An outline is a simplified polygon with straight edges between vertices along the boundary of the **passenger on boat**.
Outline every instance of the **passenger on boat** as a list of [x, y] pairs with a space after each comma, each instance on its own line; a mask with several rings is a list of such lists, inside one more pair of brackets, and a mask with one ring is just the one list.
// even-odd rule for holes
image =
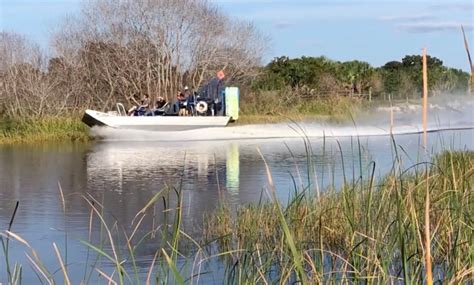
[[144, 94], [144, 95], [140, 102], [141, 104], [137, 106], [133, 106], [132, 108], [128, 110], [127, 114], [130, 116], [141, 116], [146, 114], [149, 110], [150, 101], [149, 96], [148, 94]]
[[180, 92], [179, 91], [177, 97], [178, 111], [178, 115], [181, 116], [186, 116], [188, 115], [187, 104], [187, 99], [184, 93]]
[[163, 97], [159, 96], [156, 101], [155, 105], [155, 109], [159, 109], [164, 107], [167, 103], [165, 99]]
[[183, 92], [186, 99], [186, 107], [188, 115], [195, 115], [196, 98], [196, 94], [198, 93], [192, 91], [188, 86], [185, 86], [184, 88], [184, 92]]
[[164, 115], [167, 111], [168, 108], [169, 110], [169, 105], [163, 97], [159, 96], [156, 101], [155, 104], [155, 108], [153, 111], [153, 115]]

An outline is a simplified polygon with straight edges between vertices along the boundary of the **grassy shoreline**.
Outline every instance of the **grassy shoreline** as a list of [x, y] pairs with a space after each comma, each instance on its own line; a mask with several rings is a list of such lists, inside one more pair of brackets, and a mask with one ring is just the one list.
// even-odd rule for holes
[[15, 143], [27, 144], [53, 142], [86, 142], [91, 140], [87, 126], [81, 122], [80, 118], [68, 117], [52, 117], [50, 118], [15, 120], [7, 119], [0, 120], [0, 144], [17, 144]]
[[365, 110], [373, 107], [373, 103], [361, 99], [356, 97], [334, 97], [312, 98], [304, 99], [294, 94], [288, 94], [286, 100], [282, 100], [278, 94], [269, 91], [260, 93], [258, 96], [253, 94], [245, 96], [241, 99], [240, 112], [240, 117], [236, 124], [276, 123], [288, 121], [309, 121], [332, 122], [349, 122], [355, 117]]

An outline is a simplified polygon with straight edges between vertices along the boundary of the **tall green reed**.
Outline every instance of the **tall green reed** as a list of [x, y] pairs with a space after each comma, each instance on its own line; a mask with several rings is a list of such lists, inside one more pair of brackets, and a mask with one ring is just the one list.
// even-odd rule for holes
[[[473, 151], [458, 152], [446, 151], [431, 160], [405, 168], [397, 145], [393, 139], [394, 162], [392, 172], [376, 181], [375, 174], [375, 162], [368, 162], [368, 176], [361, 180], [362, 173], [352, 181], [346, 180], [340, 191], [329, 190], [320, 196], [306, 192], [304, 187], [291, 198], [286, 207], [282, 209], [283, 219], [274, 200], [258, 205], [245, 206], [238, 210], [235, 219], [231, 219], [232, 212], [224, 209], [208, 217], [206, 232], [209, 239], [216, 239], [222, 251], [233, 251], [245, 252], [236, 264], [235, 259], [229, 260], [231, 265], [246, 273], [246, 277], [231, 275], [229, 280], [237, 282], [299, 280], [302, 271], [312, 282], [351, 282], [380, 283], [393, 282], [416, 283], [424, 281], [423, 234], [425, 209], [424, 204], [424, 194], [427, 186], [432, 196], [432, 206], [428, 209], [432, 224], [432, 254], [435, 267], [441, 270], [442, 275], [437, 274], [439, 280], [449, 281], [462, 280], [471, 274], [472, 254], [462, 254], [462, 252], [471, 252], [473, 236], [470, 219], [472, 219], [472, 186], [474, 182], [474, 168]], [[430, 166], [429, 179], [422, 174], [424, 165]], [[223, 228], [218, 225], [219, 221], [228, 221], [232, 223]], [[361, 150], [359, 142], [355, 147], [361, 160]], [[297, 259], [291, 252], [296, 252], [305, 258]], [[292, 279], [287, 272], [295, 272], [297, 277]], [[219, 236], [225, 237], [225, 242], [220, 243]], [[341, 160], [345, 157], [340, 146]], [[346, 179], [343, 162], [342, 171]]]

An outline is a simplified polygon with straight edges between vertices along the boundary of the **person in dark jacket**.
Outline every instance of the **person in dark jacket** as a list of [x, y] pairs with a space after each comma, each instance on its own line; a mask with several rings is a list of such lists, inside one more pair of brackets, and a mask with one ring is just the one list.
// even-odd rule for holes
[[211, 105], [215, 115], [220, 111], [223, 111], [222, 105], [223, 105], [221, 94], [223, 93], [225, 88], [224, 84], [224, 80], [225, 75], [222, 70], [216, 73], [216, 77], [212, 79], [205, 85], [201, 88], [199, 93], [201, 98], [205, 98]]
[[177, 97], [177, 101], [176, 103], [178, 107], [178, 115], [181, 116], [186, 116], [188, 115], [187, 104], [187, 100], [186, 95], [182, 92], [178, 92]]

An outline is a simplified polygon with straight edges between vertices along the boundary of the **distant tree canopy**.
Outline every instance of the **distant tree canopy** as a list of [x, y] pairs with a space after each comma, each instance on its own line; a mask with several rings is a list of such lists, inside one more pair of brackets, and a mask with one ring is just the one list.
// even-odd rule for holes
[[[407, 55], [400, 62], [396, 61], [392, 61], [387, 63], [379, 69], [382, 75], [385, 92], [401, 96], [404, 94], [421, 94], [422, 88], [422, 58], [420, 55]], [[467, 92], [469, 81], [469, 74], [462, 71], [462, 70], [445, 67], [440, 59], [435, 57], [427, 56], [428, 78], [428, 84], [430, 93], [434, 95], [444, 93], [462, 93]]]
[[[394, 97], [415, 97], [421, 95], [422, 81], [422, 57], [418, 55], [407, 55], [400, 61], [391, 61], [379, 68], [374, 68], [368, 63], [355, 60], [345, 62], [333, 61], [325, 57], [304, 57], [292, 59], [285, 56], [276, 58], [262, 68], [259, 77], [253, 84], [253, 88], [259, 90], [275, 90], [287, 87], [294, 88], [308, 87], [318, 94], [339, 94], [348, 95], [368, 93], [369, 89], [375, 96], [383, 93], [390, 94]], [[428, 56], [427, 60], [429, 75], [429, 88], [432, 95], [444, 93], [464, 93], [468, 90], [469, 74], [461, 70], [445, 67], [439, 58]]]

